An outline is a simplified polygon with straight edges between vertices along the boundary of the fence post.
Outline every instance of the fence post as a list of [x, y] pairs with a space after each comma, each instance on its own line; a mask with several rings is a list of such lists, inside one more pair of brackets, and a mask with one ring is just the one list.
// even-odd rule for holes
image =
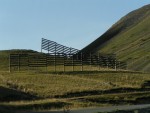
[[54, 58], [54, 63], [55, 73], [56, 71], [56, 57], [57, 47], [57, 43], [55, 41], [55, 51], [54, 55], [55, 53]]
[[72, 53], [72, 69], [74, 73], [74, 55]]
[[46, 71], [48, 74], [48, 54], [46, 54], [46, 64], [45, 62], [46, 66]]
[[106, 56], [106, 60], [107, 70], [109, 68], [108, 57], [109, 56]]
[[28, 61], [28, 65], [27, 63], [28, 67], [28, 73], [29, 71], [30, 66], [29, 61], [29, 54], [27, 55]]
[[18, 54], [18, 71], [20, 71], [20, 54]]
[[11, 72], [11, 53], [9, 56], [9, 72]]
[[90, 51], [90, 66], [92, 72], [92, 55]]
[[63, 59], [63, 70], [65, 73], [65, 56], [64, 52], [66, 51], [64, 51], [65, 49], [63, 45], [62, 55]]
[[42, 49], [43, 43], [42, 45], [43, 41], [43, 37], [41, 43], [41, 52], [42, 54]]
[[83, 58], [82, 54], [83, 55], [81, 51], [81, 71], [83, 71], [83, 59], [82, 56]]
[[54, 60], [54, 70], [56, 73], [56, 53], [55, 51]]
[[63, 54], [64, 60], [63, 58], [64, 62], [64, 73], [65, 71], [65, 54]]
[[99, 72], [100, 70], [100, 53], [98, 53], [98, 62]]

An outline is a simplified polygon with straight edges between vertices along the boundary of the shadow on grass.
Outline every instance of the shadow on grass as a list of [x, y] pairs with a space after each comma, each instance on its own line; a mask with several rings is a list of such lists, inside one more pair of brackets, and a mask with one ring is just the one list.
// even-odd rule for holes
[[111, 99], [107, 98], [103, 98], [99, 99], [91, 98], [83, 99], [84, 101], [89, 102], [98, 103], [105, 104], [120, 105], [133, 104], [131, 105], [145, 104], [150, 104], [150, 96], [148, 97], [143, 97], [137, 98], [134, 100], [135, 99], [131, 99], [127, 100], [123, 98], [121, 99], [109, 98]]
[[65, 71], [61, 71], [53, 72], [55, 71], [47, 72], [39, 72], [45, 74], [51, 74], [62, 75], [66, 74], [64, 75], [76, 75], [89, 74], [93, 74], [106, 73], [131, 73], [138, 74], [139, 72], [139, 74], [143, 72], [128, 71], [117, 71], [113, 70], [115, 71], [108, 70], [110, 71], [105, 70], [103, 71], [69, 71], [63, 72]]
[[30, 95], [32, 94], [27, 93], [12, 89], [0, 86], [0, 102], [6, 101], [4, 102], [8, 101], [12, 101], [25, 100], [31, 100], [39, 98], [34, 95]]
[[8, 106], [0, 105], [0, 113], [15, 113], [15, 111], [14, 111]]
[[70, 98], [74, 97], [89, 96], [95, 95], [110, 94], [124, 93], [137, 92], [150, 91], [150, 88], [113, 88], [115, 89], [105, 90], [95, 90], [89, 91], [75, 92], [67, 93], [63, 95], [58, 95], [54, 97], [56, 98]]
[[[119, 110], [111, 112], [107, 112], [108, 113], [150, 113], [150, 108], [144, 108], [144, 109], [130, 110], [125, 111], [123, 110]], [[100, 113], [104, 113], [102, 112], [97, 112]], [[105, 113], [106, 113], [106, 112], [105, 112]]]
[[14, 105], [0, 105], [1, 107], [0, 108], [1, 108], [5, 109], [3, 108], [7, 109], [6, 108], [10, 110], [11, 111], [15, 111], [30, 110], [45, 110], [58, 109], [65, 108], [63, 107], [68, 106], [72, 104], [65, 102], [61, 102], [57, 101], [59, 102], [49, 102], [41, 103], [43, 102], [39, 103], [28, 104]]
[[15, 111], [22, 110], [48, 110], [54, 108], [54, 109], [58, 109], [62, 108], [67, 105], [70, 105], [70, 103], [57, 101], [55, 102], [42, 102], [42, 101], [38, 103], [34, 102], [36, 103], [29, 103], [31, 104], [26, 103], [18, 104], [10, 104], [8, 103], [4, 104], [3, 102], [15, 101], [30, 100], [28, 101], [32, 100], [31, 101], [35, 99], [39, 99], [39, 98], [33, 95], [19, 91], [12, 89], [7, 88], [0, 86], [0, 113], [14, 113]]

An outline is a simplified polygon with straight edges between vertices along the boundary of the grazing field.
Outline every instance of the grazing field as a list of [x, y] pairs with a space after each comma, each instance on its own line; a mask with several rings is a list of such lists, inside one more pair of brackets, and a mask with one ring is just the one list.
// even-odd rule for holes
[[148, 103], [150, 96], [150, 90], [148, 86], [143, 87], [144, 81], [150, 81], [150, 75], [142, 73], [135, 72], [119, 71], [93, 71], [89, 72], [83, 71], [85, 72], [57, 72], [59, 73], [51, 72], [47, 73], [37, 72], [18, 72], [12, 73], [4, 72], [0, 72], [0, 93], [0, 104], [3, 108], [8, 108], [14, 110], [36, 110], [57, 109], [61, 109], [66, 106], [70, 106], [70, 108], [88, 107], [97, 106], [107, 106], [112, 105], [129, 104]]

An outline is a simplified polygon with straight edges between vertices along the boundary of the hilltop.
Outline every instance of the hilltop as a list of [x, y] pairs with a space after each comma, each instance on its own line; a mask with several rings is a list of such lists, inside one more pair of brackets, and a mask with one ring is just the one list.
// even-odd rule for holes
[[12, 54], [23, 54], [34, 53], [38, 53], [38, 52], [33, 50], [19, 49], [14, 49], [10, 50], [0, 50], [0, 70], [4, 71], [8, 71], [9, 69], [9, 55]]
[[117, 55], [117, 58], [119, 58], [119, 60], [123, 60], [127, 62], [128, 64], [128, 68], [133, 70], [140, 71], [150, 72], [150, 5], [146, 5], [146, 6], [131, 12], [125, 16], [123, 17], [109, 29], [101, 36], [94, 41], [90, 44], [81, 50], [86, 53], [88, 52], [92, 52], [93, 54], [97, 54], [98, 52], [103, 53], [113, 53]]

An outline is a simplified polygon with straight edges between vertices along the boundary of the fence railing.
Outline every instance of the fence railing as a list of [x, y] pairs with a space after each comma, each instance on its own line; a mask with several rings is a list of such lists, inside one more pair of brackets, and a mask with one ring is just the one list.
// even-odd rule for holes
[[9, 67], [9, 71], [17, 70], [18, 71], [25, 70], [29, 70], [34, 68], [38, 69], [41, 68], [45, 68], [47, 72], [48, 71], [84, 71], [84, 70], [88, 71], [95, 70], [99, 70], [103, 68], [116, 69], [114, 70], [121, 69], [126, 69], [127, 66], [125, 62], [117, 61], [117, 59], [112, 55], [108, 55], [104, 56], [100, 55], [82, 54], [84, 53], [76, 54], [61, 54], [51, 53], [47, 54], [40, 53], [36, 54], [10, 54], [9, 62], [10, 61]]
[[10, 60], [9, 67], [9, 71], [16, 70], [20, 71], [22, 70], [36, 69], [40, 69], [44, 68], [48, 71], [74, 71], [95, 70], [99, 70], [102, 68], [108, 68], [117, 70], [118, 69], [126, 69], [126, 63], [117, 60], [115, 55], [113, 54], [103, 54], [94, 55], [90, 53], [83, 53], [77, 49], [69, 47], [64, 46], [53, 41], [52, 41], [42, 38], [41, 47], [41, 53], [43, 49], [47, 51], [47, 53], [43, 53], [21, 54], [10, 54], [9, 62]]
[[62, 45], [50, 40], [42, 38], [41, 47], [41, 53], [43, 49], [44, 50], [48, 51], [48, 53], [52, 53], [63, 54], [75, 54], [80, 50], [73, 48]]

